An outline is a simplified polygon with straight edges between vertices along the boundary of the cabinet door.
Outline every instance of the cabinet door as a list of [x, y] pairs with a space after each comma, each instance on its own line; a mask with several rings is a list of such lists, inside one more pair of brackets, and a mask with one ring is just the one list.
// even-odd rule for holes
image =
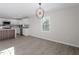
[[23, 29], [23, 35], [28, 36], [29, 34], [29, 33], [28, 29]]

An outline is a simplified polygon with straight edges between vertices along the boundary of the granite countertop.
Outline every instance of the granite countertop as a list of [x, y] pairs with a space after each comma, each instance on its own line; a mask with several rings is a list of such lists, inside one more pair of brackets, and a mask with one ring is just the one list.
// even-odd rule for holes
[[0, 31], [5, 30], [16, 30], [14, 29], [0, 29]]

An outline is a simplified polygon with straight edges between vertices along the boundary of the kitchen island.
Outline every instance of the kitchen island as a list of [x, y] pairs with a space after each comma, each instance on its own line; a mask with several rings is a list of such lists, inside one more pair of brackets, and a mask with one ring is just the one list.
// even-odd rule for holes
[[15, 30], [16, 29], [0, 29], [0, 40], [13, 39], [16, 37]]

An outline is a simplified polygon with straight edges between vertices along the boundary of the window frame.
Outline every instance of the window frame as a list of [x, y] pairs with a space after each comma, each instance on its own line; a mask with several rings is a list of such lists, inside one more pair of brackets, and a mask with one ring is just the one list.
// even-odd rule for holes
[[[50, 32], [50, 16], [44, 16], [41, 20], [41, 31], [44, 32]], [[47, 30], [43, 29], [43, 22], [44, 24], [43, 20], [46, 18], [48, 19], [48, 24], [49, 28], [48, 26], [49, 29]]]

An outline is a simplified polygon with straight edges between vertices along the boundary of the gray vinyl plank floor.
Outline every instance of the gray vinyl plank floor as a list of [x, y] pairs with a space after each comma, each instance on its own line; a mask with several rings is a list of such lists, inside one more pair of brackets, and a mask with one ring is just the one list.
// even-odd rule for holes
[[[26, 36], [20, 36], [15, 39], [12, 39], [0, 41], [0, 51], [3, 51], [11, 47], [14, 47], [14, 55], [78, 55], [79, 53], [79, 48], [74, 47], [70, 46], [55, 42], [42, 39], [30, 36], [24, 37]], [[1, 52], [0, 55], [2, 54]], [[2, 52], [4, 53], [6, 52]], [[6, 54], [4, 54], [4, 55], [5, 55]]]

